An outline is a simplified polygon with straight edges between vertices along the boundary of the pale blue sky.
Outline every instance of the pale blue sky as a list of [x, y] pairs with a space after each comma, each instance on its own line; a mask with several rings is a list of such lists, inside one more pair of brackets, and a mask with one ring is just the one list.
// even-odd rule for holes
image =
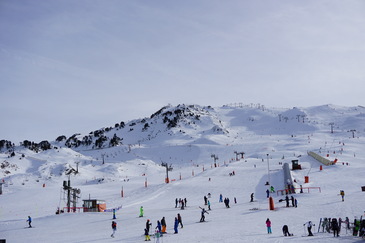
[[7, 139], [17, 143], [26, 139], [38, 142], [45, 139], [54, 140], [59, 134], [68, 136], [78, 132], [85, 133], [123, 121], [150, 116], [164, 105], [184, 103], [217, 106], [238, 102], [246, 104], [259, 103], [272, 107], [310, 106], [328, 104], [349, 106], [364, 105], [365, 69], [365, 1], [319, 0], [302, 1], [298, 0], [265, 1], [255, 0], [220, 1], [210, 0], [173, 1], [65, 0], [0, 0], [0, 106], [1, 110], [0, 139]]

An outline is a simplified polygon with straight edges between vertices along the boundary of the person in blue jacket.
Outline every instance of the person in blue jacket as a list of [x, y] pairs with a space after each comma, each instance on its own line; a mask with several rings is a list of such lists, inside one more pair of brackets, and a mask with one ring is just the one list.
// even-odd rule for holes
[[29, 225], [29, 228], [33, 227], [31, 226], [32, 220], [32, 219], [29, 215], [27, 221]]
[[162, 232], [162, 226], [160, 221], [158, 219], [157, 221], [157, 225], [155, 229], [158, 229], [158, 232]]
[[178, 232], [178, 226], [179, 224], [178, 219], [179, 218], [175, 217], [174, 226], [174, 234], [177, 234]]

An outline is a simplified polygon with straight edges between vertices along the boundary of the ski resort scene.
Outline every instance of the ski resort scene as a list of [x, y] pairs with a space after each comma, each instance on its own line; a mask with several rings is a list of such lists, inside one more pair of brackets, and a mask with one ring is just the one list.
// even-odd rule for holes
[[[69, 137], [59, 136], [54, 141], [37, 143], [25, 141], [15, 146], [8, 141], [1, 140], [1, 171], [2, 175], [1, 216], [1, 237], [11, 242], [125, 242], [139, 242], [145, 239], [145, 231], [151, 241], [160, 242], [282, 242], [286, 240], [297, 242], [357, 242], [364, 234], [364, 215], [365, 179], [364, 175], [365, 139], [364, 135], [365, 107], [343, 107], [328, 105], [307, 108], [273, 109], [258, 105], [237, 105], [216, 108], [193, 105], [165, 106], [149, 117], [120, 123], [84, 134], [75, 134]], [[113, 220], [117, 224], [115, 233], [111, 227]], [[288, 231], [285, 238], [283, 230], [285, 225]], [[181, 222], [176, 221], [179, 214]]]
[[107, 0], [0, 0], [0, 243], [101, 243], [108, 242], [201, 243], [360, 242], [365, 243], [365, 1], [319, 0], [174, 0]]

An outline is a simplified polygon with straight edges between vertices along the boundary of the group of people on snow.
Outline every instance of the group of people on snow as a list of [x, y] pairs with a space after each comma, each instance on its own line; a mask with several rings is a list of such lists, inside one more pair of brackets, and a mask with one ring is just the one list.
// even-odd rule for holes
[[178, 207], [182, 209], [184, 209], [187, 205], [187, 200], [185, 197], [184, 199], [180, 198], [178, 199], [177, 197], [175, 200], [175, 208], [179, 208]]

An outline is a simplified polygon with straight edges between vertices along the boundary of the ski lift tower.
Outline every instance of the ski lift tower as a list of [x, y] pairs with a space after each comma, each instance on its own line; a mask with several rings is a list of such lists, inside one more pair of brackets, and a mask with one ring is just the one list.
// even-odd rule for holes
[[219, 158], [218, 157], [217, 155], [213, 154], [212, 153], [211, 158], [213, 158], [214, 162], [214, 167], [217, 167], [216, 162]]
[[71, 210], [71, 202], [73, 206], [73, 208], [72, 206], [74, 212], [76, 212], [76, 206], [78, 198], [80, 198], [79, 194], [81, 194], [81, 190], [80, 189], [71, 187], [70, 179], [70, 175], [71, 173], [66, 174], [69, 176], [68, 181], [63, 181], [63, 190], [67, 192], [67, 212], [70, 212]]
[[165, 182], [168, 183], [169, 183], [169, 180], [168, 171], [172, 171], [173, 169], [172, 164], [171, 163], [169, 167], [168, 164], [163, 162], [162, 161], [161, 166], [166, 167], [166, 175]]

